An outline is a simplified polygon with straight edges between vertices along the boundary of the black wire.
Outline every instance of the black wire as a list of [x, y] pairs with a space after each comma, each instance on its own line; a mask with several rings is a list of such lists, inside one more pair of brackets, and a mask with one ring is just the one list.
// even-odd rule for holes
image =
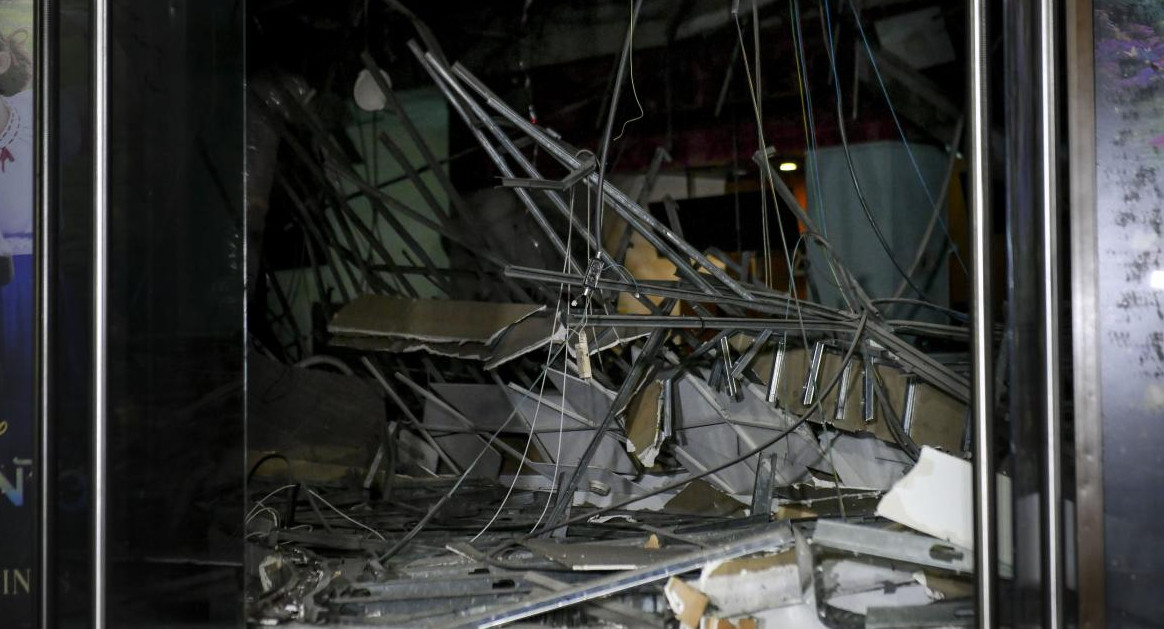
[[246, 477], [246, 480], [248, 484], [261, 466], [268, 461], [276, 459], [280, 459], [288, 466], [288, 479], [290, 479], [290, 461], [282, 454], [276, 452], [265, 455], [258, 460], [250, 469]]
[[[839, 77], [834, 81], [836, 118], [847, 168], [862, 210], [876, 237], [881, 247], [897, 271], [904, 279], [911, 289], [924, 299], [926, 295], [913, 281], [907, 272], [899, 263], [893, 255], [892, 250], [871, 211], [861, 188], [852, 159], [845, 125]], [[836, 78], [836, 67], [834, 55], [833, 44], [830, 37], [826, 44], [826, 49], [834, 76]]]

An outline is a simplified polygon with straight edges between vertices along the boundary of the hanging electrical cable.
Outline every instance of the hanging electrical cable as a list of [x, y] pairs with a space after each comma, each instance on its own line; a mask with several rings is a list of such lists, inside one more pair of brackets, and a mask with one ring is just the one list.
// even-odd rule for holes
[[[755, 66], [754, 87], [753, 92], [757, 97], [754, 104], [757, 112], [757, 124], [758, 144], [763, 144], [763, 95], [760, 39], [758, 6], [756, 2], [752, 2], [752, 19]], [[766, 197], [761, 189], [762, 241], [764, 252], [764, 282], [767, 288], [772, 289], [771, 275], [772, 261], [769, 221], [769, 213], [767, 207]], [[761, 188], [765, 185], [762, 178], [761, 180]], [[778, 212], [778, 207], [774, 209]]]
[[[913, 282], [909, 275], [897, 260], [881, 228], [873, 214], [861, 186], [851, 154], [842, 107], [843, 100], [839, 81], [834, 81], [836, 113], [838, 129], [847, 168], [861, 209], [882, 249], [895, 269], [907, 283], [923, 300], [926, 296], [925, 292]], [[834, 43], [830, 32], [827, 37], [826, 46], [830, 65], [835, 76], [836, 71]], [[828, 2], [823, 2], [824, 11], [828, 12]]]
[[[767, 155], [767, 148], [763, 132], [763, 122], [759, 102], [760, 96], [757, 92], [750, 66], [748, 62], [742, 29], [738, 15], [738, 2], [733, 8], [733, 15], [745, 70], [745, 78], [749, 91], [752, 108], [756, 122], [759, 147], [762, 155]], [[792, 261], [782, 220], [778, 216], [776, 221], [789, 277], [789, 293], [795, 306], [797, 317], [801, 324], [801, 334], [803, 343], [808, 346], [807, 331], [803, 324], [803, 316], [800, 308], [795, 281], [795, 271]], [[779, 206], [776, 200], [775, 190], [769, 185], [774, 207], [778, 210]], [[770, 185], [772, 175], [769, 171], [768, 176]], [[761, 180], [762, 185], [765, 179], [762, 173]], [[766, 216], [766, 204], [763, 208]], [[761, 189], [761, 195], [765, 190]]]
[[628, 59], [627, 63], [629, 76], [628, 76], [632, 94], [639, 112], [637, 116], [625, 120], [621, 126], [619, 134], [612, 139], [611, 142], [616, 142], [624, 136], [627, 126], [632, 123], [642, 119], [645, 115], [644, 109], [637, 93], [634, 74], [634, 57], [633, 53], [634, 43], [634, 33], [636, 24], [634, 4], [630, 4], [631, 15], [630, 18], [630, 32], [629, 36], [630, 44], [628, 50]]
[[[529, 449], [535, 437], [536, 429], [545, 393], [545, 385], [551, 364], [555, 355], [551, 352], [547, 352], [547, 359], [541, 373], [538, 397], [533, 416], [530, 421], [530, 430], [517, 469], [505, 495], [491, 518], [469, 542], [475, 541], [491, 527], [503, 511], [519, 481], [521, 470], [528, 458]], [[560, 430], [558, 438], [558, 455], [555, 459], [555, 467], [551, 482], [550, 496], [547, 500], [547, 508], [552, 498], [557, 481], [562, 437]], [[556, 324], [562, 320], [561, 311], [565, 296], [566, 284], [559, 284], [559, 291], [553, 319]], [[572, 222], [573, 218], [575, 196], [571, 188], [570, 207], [568, 219]], [[572, 243], [573, 229], [567, 232], [566, 250], [572, 253]], [[570, 330], [567, 325], [562, 347], [568, 347], [570, 340]], [[560, 429], [564, 426], [564, 404], [562, 405], [560, 421]], [[576, 333], [585, 334], [584, 323], [576, 328]], [[563, 351], [563, 373], [565, 373], [565, 364], [568, 354]], [[568, 261], [562, 269], [562, 273], [568, 273]], [[538, 525], [544, 515], [545, 509], [539, 518]]]
[[[961, 139], [964, 126], [964, 116], [960, 116], [956, 124], [950, 145], [948, 163], [942, 185], [931, 210], [931, 215], [919, 244], [912, 262], [908, 271], [911, 278], [916, 273], [925, 258], [937, 223], [940, 219], [948, 197], [950, 184], [953, 177], [957, 162], [957, 148], [961, 143]], [[894, 298], [900, 298], [906, 289], [906, 285], [903, 281], [898, 286], [893, 295]], [[949, 246], [954, 249], [952, 241]]]
[[[433, 504], [422, 518], [403, 536], [391, 548], [377, 557], [381, 564], [397, 554], [413, 540], [418, 534], [422, 532], [453, 497], [471, 474], [474, 469], [484, 457], [489, 448], [509, 425], [519, 412], [516, 406], [504, 422], [492, 433], [481, 450], [460, 475], [451, 487], [437, 502]], [[560, 353], [565, 351], [564, 343], [547, 362], [552, 363]], [[546, 377], [547, 369], [539, 378], [539, 382]]]
[[[596, 206], [595, 210], [594, 235], [597, 242], [602, 243], [602, 231], [604, 200], [604, 181], [611, 135], [615, 117], [617, 112], [623, 75], [626, 69], [633, 41], [634, 27], [641, 9], [642, 0], [636, 0], [631, 16], [620, 60], [617, 68], [609, 111], [599, 151], [599, 158], [597, 162], [597, 183], [595, 187]], [[592, 263], [601, 265], [601, 261], [596, 258]]]
[[809, 172], [808, 185], [815, 185], [815, 193], [821, 234], [827, 237], [827, 216], [824, 209], [823, 194], [823, 186], [820, 179], [819, 156], [815, 118], [808, 76], [807, 60], [804, 50], [799, 1], [790, 0], [789, 5], [792, 17], [790, 24], [792, 33], [794, 60], [796, 68], [799, 92], [806, 137], [806, 168]]
[[[850, 274], [845, 271], [836, 255], [809, 215], [797, 203], [791, 193], [772, 170], [766, 143], [761, 133], [758, 137], [760, 145], [757, 160], [762, 170], [762, 182], [766, 181], [774, 206], [778, 208], [777, 191], [777, 183], [781, 186], [781, 193], [805, 227], [803, 235], [821, 246], [826, 252], [826, 264], [839, 285], [843, 283], [844, 287], [841, 291], [841, 297], [849, 310], [877, 312]], [[738, 14], [739, 1], [733, 3], [732, 15], [736, 25], [738, 44], [744, 63], [753, 112], [755, 114], [758, 126], [762, 126], [762, 116], [760, 112], [757, 92], [752, 78]], [[785, 250], [785, 258], [792, 280], [789, 291], [798, 310], [800, 305], [794, 280], [795, 276], [791, 262], [791, 257], [787, 249], [787, 242], [782, 231], [782, 245]], [[807, 338], [802, 332], [802, 338], [807, 346]], [[782, 222], [778, 222], [778, 226], [783, 230]]]
[[[855, 2], [850, 2], [850, 7], [853, 13], [854, 21], [878, 83], [909, 159], [924, 192], [931, 205], [939, 205], [941, 198], [941, 194], [936, 198], [932, 195], [929, 187], [922, 173], [893, 104], [868, 38], [862, 24], [858, 8]], [[947, 239], [950, 243], [952, 251], [963, 271], [968, 275], [969, 271], [952, 238], [946, 221], [938, 214], [938, 220]], [[828, 0], [824, 0], [826, 22], [829, 21], [830, 13], [828, 9]], [[952, 153], [957, 151], [957, 143], [950, 146]], [[961, 136], [956, 131], [955, 136]]]

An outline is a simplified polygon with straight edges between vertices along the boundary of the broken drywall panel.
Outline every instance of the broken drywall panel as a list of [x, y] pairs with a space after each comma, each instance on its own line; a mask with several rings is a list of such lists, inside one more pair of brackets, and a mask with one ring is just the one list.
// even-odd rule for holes
[[[561, 395], [554, 392], [545, 392], [541, 398], [532, 397], [511, 389], [508, 393], [511, 403], [515, 405], [522, 420], [524, 431], [537, 430], [536, 439], [540, 445], [540, 451], [545, 451], [545, 461], [571, 467], [577, 465], [597, 431], [576, 419], [578, 415]], [[620, 474], [633, 474], [637, 471], [621, 443], [609, 432], [603, 434], [599, 445], [590, 462], [590, 467], [606, 470]]]
[[490, 347], [480, 344], [446, 343], [408, 339], [366, 336], [336, 335], [331, 340], [330, 345], [364, 352], [403, 353], [422, 351], [440, 356], [465, 360], [482, 361], [490, 356]]
[[826, 460], [831, 463], [844, 487], [856, 489], [887, 490], [903, 478], [913, 462], [902, 450], [868, 434], [849, 434], [833, 431], [825, 431], [820, 436], [821, 448], [827, 452]]
[[[973, 521], [972, 468], [970, 462], [941, 452], [933, 448], [923, 446], [918, 463], [880, 500], [876, 514], [922, 532], [969, 549], [973, 548]], [[1010, 575], [1013, 553], [1013, 537], [1011, 507], [1011, 485], [1008, 477], [997, 475], [998, 530], [1000, 572], [1005, 576]]]
[[653, 466], [663, 444], [662, 417], [664, 386], [662, 382], [654, 379], [638, 392], [629, 405], [626, 417], [626, 429], [627, 435], [626, 450], [634, 455], [646, 469]]
[[[677, 268], [671, 260], [659, 254], [658, 250], [641, 234], [632, 230], [623, 262], [624, 267], [635, 281], [644, 281], [657, 280], [668, 281], [675, 279]], [[618, 295], [618, 312], [625, 314], [650, 314], [650, 310], [630, 293], [623, 292]], [[655, 296], [646, 297], [658, 307], [665, 298]], [[671, 310], [671, 314], [680, 314], [680, 304], [676, 303]], [[616, 251], [619, 244], [616, 240], [610, 250]]]
[[664, 508], [668, 513], [679, 514], [692, 514], [728, 517], [742, 514], [747, 508], [746, 504], [723, 492], [703, 480], [696, 480], [686, 485], [682, 490], [667, 501]]
[[917, 583], [907, 583], [905, 584], [887, 584], [883, 587], [860, 592], [838, 595], [832, 597], [826, 602], [831, 606], [851, 613], [865, 615], [870, 607], [920, 606], [931, 602], [925, 587]]
[[470, 343], [491, 345], [511, 326], [538, 312], [547, 309], [544, 305], [397, 298], [377, 295], [365, 295], [357, 298], [340, 310], [328, 326], [331, 333], [337, 335], [400, 338], [441, 343]]
[[794, 548], [781, 553], [755, 557], [749, 557], [705, 566], [695, 586], [710, 599], [718, 613], [723, 616], [740, 616], [776, 607], [804, 602], [800, 576]]
[[715, 616], [705, 616], [701, 620], [699, 629], [758, 629], [759, 624], [757, 619], [751, 616], [727, 618]]
[[927, 594], [933, 601], [955, 600], [959, 599], [972, 598], [975, 592], [975, 586], [971, 581], [965, 578], [959, 578], [918, 571], [913, 574], [913, 578], [924, 587]]
[[[675, 431], [672, 450], [683, 465], [692, 473], [701, 473], [754, 449], [780, 435], [783, 431], [732, 425], [726, 422]], [[815, 442], [794, 433], [783, 438], [768, 450], [776, 454], [774, 474], [777, 485], [787, 485], [810, 480], [810, 468], [827, 468], [827, 461]], [[755, 481], [755, 458], [750, 458], [713, 474], [708, 478], [730, 494], [751, 495]]]
[[573, 409], [581, 415], [594, 421], [597, 426], [609, 411], [616, 394], [593, 380], [584, 380], [556, 369], [552, 368], [546, 371], [546, 376], [550, 381], [565, 398]]
[[914, 396], [912, 416], [909, 420], [909, 435], [914, 442], [920, 445], [928, 445], [943, 451], [956, 454], [962, 451], [965, 422], [969, 416], [966, 405], [958, 401], [927, 383], [917, 383]]
[[[733, 398], [722, 393], [717, 393], [717, 398], [726, 414], [739, 424], [753, 427], [786, 429], [797, 424], [798, 417], [767, 402], [765, 398], [766, 392], [763, 387], [754, 383], [748, 383], [743, 389], [743, 395], [738, 398]], [[805, 426], [795, 429], [798, 434], [811, 436], [811, 431]]]
[[[515, 409], [504, 389], [494, 384], [461, 383], [432, 383], [429, 387], [431, 391], [447, 402], [465, 417], [470, 419], [476, 428], [489, 431], [500, 430]], [[426, 404], [424, 423], [426, 427], [434, 429], [443, 428], [453, 429], [464, 428], [463, 423], [449, 412], [441, 412], [439, 405]], [[519, 425], [511, 423], [517, 433]]]
[[562, 343], [566, 336], [564, 328], [557, 324], [549, 312], [539, 312], [520, 321], [506, 328], [495, 342], [490, 344], [490, 351], [484, 369], [492, 370], [515, 359], [542, 348], [553, 342]]
[[[786, 347], [783, 351], [763, 350], [757, 355], [753, 367], [767, 398], [773, 376], [777, 383], [772, 393], [779, 408], [794, 417], [808, 409], [804, 403], [806, 388], [810, 380], [816, 389], [845, 370], [843, 354], [834, 349], [825, 349], [821, 355], [820, 367], [816, 374], [811, 374], [812, 351], [797, 347]], [[928, 445], [950, 452], [959, 452], [966, 414], [966, 406], [927, 383], [917, 383], [908, 434], [920, 445]], [[881, 406], [875, 407], [872, 421], [866, 423], [864, 392], [865, 369], [861, 360], [850, 363], [847, 386], [835, 386], [824, 399], [822, 405], [823, 412], [812, 417], [814, 423], [828, 423], [841, 430], [853, 433], [869, 433], [888, 443], [895, 443]], [[878, 361], [875, 370], [884, 385], [889, 406], [900, 419], [905, 410], [909, 375], [894, 363]], [[838, 402], [842, 391], [846, 394], [838, 410]]]
[[769, 609], [753, 614], [761, 629], [781, 629], [785, 628], [806, 629], [831, 629], [821, 621], [815, 605], [811, 603], [798, 604]]
[[544, 305], [414, 299], [367, 295], [357, 298], [340, 310], [327, 327], [334, 336], [332, 344], [361, 350], [399, 353], [421, 351], [454, 358], [486, 361], [486, 369], [491, 369], [544, 346], [563, 336]]
[[742, 616], [774, 608], [810, 602], [812, 595], [813, 571], [812, 551], [800, 532], [794, 529], [795, 545], [781, 552], [759, 554], [728, 560], [710, 562], [704, 565], [695, 586], [709, 598], [719, 615], [727, 617]]
[[561, 342], [564, 337], [563, 329], [554, 327], [552, 319], [547, 313], [539, 312], [520, 321], [501, 331], [496, 341], [489, 343], [461, 340], [438, 341], [414, 338], [376, 335], [336, 334], [331, 341], [332, 345], [363, 351], [390, 353], [405, 353], [421, 351], [440, 356], [465, 360], [485, 361], [485, 370], [492, 370], [515, 359], [542, 348], [553, 342]]
[[700, 621], [709, 602], [708, 597], [698, 590], [677, 577], [670, 577], [664, 588], [664, 596], [683, 629], [699, 629]]
[[[470, 427], [466, 426], [464, 421], [449, 410], [431, 400], [426, 400], [421, 422], [424, 428], [432, 434], [437, 445], [463, 470], [473, 466], [470, 476], [484, 478], [496, 478], [500, 470], [503, 460], [502, 454], [491, 446], [486, 446], [480, 435], [466, 432]], [[478, 462], [476, 458], [485, 450]]]
[[829, 603], [833, 597], [841, 597], [894, 587], [916, 584], [915, 574], [907, 570], [903, 570], [858, 559], [820, 559], [817, 577], [819, 581], [817, 592]]
[[917, 530], [966, 548], [973, 548], [971, 467], [969, 463], [941, 453], [931, 448], [923, 447], [918, 462], [883, 498], [877, 507], [877, 514]]
[[[726, 460], [739, 456], [739, 439], [730, 426], [720, 424], [676, 431], [672, 451], [683, 466], [692, 473], [704, 473]], [[707, 480], [729, 494], [750, 495], [755, 479], [754, 462], [747, 461], [707, 475]]]
[[[469, 477], [497, 479], [504, 457], [496, 450], [490, 446], [486, 447], [478, 436], [466, 434], [455, 434], [443, 436], [434, 436], [435, 443], [463, 470], [468, 470], [472, 467]], [[441, 472], [447, 473], [448, 469]]]
[[717, 629], [768, 626], [759, 621], [754, 615], [778, 608], [803, 606], [812, 599], [812, 569], [811, 554], [801, 537], [797, 535], [797, 545], [782, 552], [762, 553], [735, 559], [710, 562], [704, 565], [697, 580], [689, 581], [671, 578], [664, 590], [669, 604], [682, 626]]
[[713, 425], [722, 424], [724, 420], [723, 416], [701, 391], [696, 385], [696, 378], [688, 373], [674, 380], [673, 389], [676, 393], [674, 401], [674, 425], [676, 430], [691, 429]]
[[[677, 393], [673, 402], [673, 450], [680, 462], [692, 472], [703, 472], [771, 440], [793, 424], [783, 412], [766, 405], [756, 391], [746, 391], [740, 400], [735, 400], [716, 392], [701, 379], [688, 374], [677, 380], [674, 386]], [[803, 427], [772, 446], [776, 456], [775, 478], [778, 484], [791, 484], [808, 478], [809, 468], [822, 466], [821, 451], [810, 431]], [[751, 494], [755, 480], [755, 459], [748, 460], [712, 474], [709, 479], [726, 491], [735, 494]]]

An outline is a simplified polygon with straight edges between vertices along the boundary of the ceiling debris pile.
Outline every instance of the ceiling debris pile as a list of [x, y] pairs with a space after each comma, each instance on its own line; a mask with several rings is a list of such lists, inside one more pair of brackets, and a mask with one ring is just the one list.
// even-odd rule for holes
[[[252, 371], [250, 509], [245, 522], [252, 568], [247, 613], [255, 624], [439, 627], [596, 626], [720, 628], [969, 626], [972, 622], [968, 383], [965, 351], [930, 351], [965, 344], [968, 330], [958, 325], [890, 318], [863, 289], [785, 182], [770, 150], [758, 150], [753, 158], [767, 203], [793, 211], [805, 240], [820, 251], [845, 305], [830, 308], [799, 295], [793, 283], [781, 291], [745, 260], [690, 244], [674, 211], [664, 221], [605, 177], [605, 149], [583, 151], [508, 105], [466, 67], [449, 62], [429, 36], [408, 45], [414, 58], [395, 61], [419, 65], [496, 168], [498, 187], [517, 198], [528, 221], [510, 235], [526, 252], [498, 242], [498, 229], [456, 189], [411, 122], [385, 71], [366, 53], [357, 96], [396, 115], [405, 133], [377, 137], [421, 193], [425, 210], [401, 202], [364, 174], [309, 104], [312, 90], [282, 77], [252, 84], [252, 103], [291, 164], [270, 176], [271, 185], [293, 200], [299, 227], [308, 243], [325, 326], [310, 345], [268, 338]], [[435, 231], [461, 270], [438, 265], [413, 232]], [[628, 269], [628, 249], [648, 250], [672, 275]], [[290, 299], [268, 271], [276, 318], [290, 326]], [[407, 143], [425, 156], [425, 164], [410, 163], [398, 146]], [[378, 235], [386, 225], [400, 251], [391, 251]]]

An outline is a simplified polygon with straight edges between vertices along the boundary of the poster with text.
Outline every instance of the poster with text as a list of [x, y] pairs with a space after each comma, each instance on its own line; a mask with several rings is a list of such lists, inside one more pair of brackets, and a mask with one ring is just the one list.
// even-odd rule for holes
[[33, 240], [34, 186], [33, 28], [34, 0], [0, 0], [0, 626], [16, 628], [32, 627], [35, 499], [32, 474], [33, 439], [34, 277]]

